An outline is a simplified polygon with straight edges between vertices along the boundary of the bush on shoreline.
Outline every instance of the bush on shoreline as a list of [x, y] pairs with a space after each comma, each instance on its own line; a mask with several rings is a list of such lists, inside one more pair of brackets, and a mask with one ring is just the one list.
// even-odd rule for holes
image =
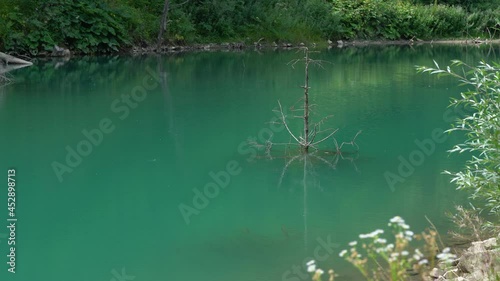
[[7, 50], [30, 54], [35, 56], [40, 52], [44, 51], [48, 52], [52, 51], [55, 45], [62, 45], [70, 47], [74, 51], [88, 54], [117, 52], [120, 48], [125, 47], [128, 43], [127, 35], [122, 23], [122, 17], [105, 6], [91, 0], [74, 1], [68, 0], [50, 0], [41, 2], [33, 1], [37, 3], [32, 14], [28, 16], [22, 6], [15, 6], [6, 13], [5, 5], [0, 11], [5, 24], [0, 32], [3, 48]]
[[[407, 39], [443, 39], [447, 38], [500, 37], [500, 6], [483, 4], [481, 10], [471, 8], [467, 1], [458, 1], [466, 6], [450, 6], [446, 4], [430, 5], [419, 4], [409, 0], [328, 0], [309, 0], [303, 1], [281, 0], [258, 1], [252, 0], [233, 0], [211, 1], [191, 0], [186, 3], [180, 0], [171, 0], [166, 40], [170, 44], [185, 44], [232, 41], [244, 41], [248, 44], [263, 38], [268, 42], [299, 42], [347, 39], [390, 40]], [[91, 0], [74, 1], [66, 0], [7, 0], [0, 3], [0, 49], [35, 55], [41, 52], [51, 50], [54, 44], [63, 45], [73, 51], [86, 54], [114, 52], [128, 47], [129, 43], [142, 46], [155, 44], [163, 4], [163, 0], [107, 0], [103, 1]], [[453, 4], [457, 1], [445, 1]]]
[[457, 185], [457, 189], [462, 189], [471, 193], [471, 199], [479, 199], [482, 207], [494, 215], [500, 215], [500, 111], [499, 103], [500, 99], [500, 65], [495, 63], [491, 64], [482, 61], [477, 67], [470, 66], [461, 61], [456, 60], [444, 70], [435, 62], [436, 68], [419, 67], [419, 71], [434, 74], [454, 77], [467, 87], [467, 90], [461, 93], [461, 98], [452, 100], [452, 106], [463, 106], [472, 112], [462, 119], [456, 120], [455, 126], [448, 131], [464, 133], [467, 138], [465, 142], [457, 145], [449, 152], [458, 153], [471, 153], [471, 159], [467, 161], [464, 170], [457, 172], [445, 172], [453, 177], [451, 181]]

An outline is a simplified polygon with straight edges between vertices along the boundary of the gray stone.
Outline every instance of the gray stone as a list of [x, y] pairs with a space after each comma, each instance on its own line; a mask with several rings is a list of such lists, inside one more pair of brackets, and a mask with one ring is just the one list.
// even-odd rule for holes
[[490, 238], [490, 239], [473, 243], [462, 255], [459, 259], [457, 267], [461, 273], [465, 273], [466, 280], [477, 281], [490, 280], [492, 276], [488, 276], [493, 272], [500, 272], [500, 249], [496, 248], [497, 244], [496, 238]]
[[70, 50], [59, 46], [55, 45], [53, 49], [52, 56], [61, 57], [67, 57], [71, 56], [71, 54]]

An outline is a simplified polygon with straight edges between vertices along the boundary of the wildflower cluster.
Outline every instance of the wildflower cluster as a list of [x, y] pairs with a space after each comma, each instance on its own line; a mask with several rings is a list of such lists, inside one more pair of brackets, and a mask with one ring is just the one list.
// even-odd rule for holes
[[[411, 253], [409, 243], [414, 239], [415, 235], [410, 228], [401, 217], [397, 216], [389, 221], [388, 226], [392, 228], [392, 232], [394, 236], [393, 243], [389, 243], [387, 239], [380, 237], [385, 232], [381, 228], [370, 233], [359, 235], [360, 241], [353, 241], [349, 243], [350, 249], [341, 251], [339, 256], [344, 258], [355, 266], [367, 280], [377, 279], [396, 280], [406, 280], [408, 274], [408, 270], [416, 265], [421, 266], [428, 263], [423, 254], [417, 249]], [[369, 270], [373, 267], [377, 268], [374, 272]], [[366, 257], [360, 253], [361, 251]]]
[[450, 253], [450, 249], [451, 248], [447, 247], [443, 249], [441, 253], [437, 255], [437, 258], [442, 262], [448, 265], [452, 263], [457, 257], [455, 254]]

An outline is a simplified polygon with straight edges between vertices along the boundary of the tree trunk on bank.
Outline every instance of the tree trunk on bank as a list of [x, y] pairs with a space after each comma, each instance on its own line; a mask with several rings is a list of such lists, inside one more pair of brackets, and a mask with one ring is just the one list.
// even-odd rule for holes
[[157, 50], [159, 51], [161, 47], [161, 44], [163, 40], [163, 35], [167, 28], [167, 24], [168, 14], [169, 10], [170, 0], [165, 0], [160, 26], [157, 43]]
[[13, 56], [0, 52], [0, 61], [6, 62], [4, 63], [7, 64], [17, 64], [28, 65], [32, 65], [32, 62], [31, 62], [17, 58]]

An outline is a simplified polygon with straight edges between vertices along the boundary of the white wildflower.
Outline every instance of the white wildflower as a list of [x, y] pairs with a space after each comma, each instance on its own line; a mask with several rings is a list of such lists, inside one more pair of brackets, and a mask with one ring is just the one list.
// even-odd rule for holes
[[361, 239], [371, 238], [375, 238], [377, 235], [382, 234], [385, 232], [381, 229], [378, 229], [370, 233], [366, 234], [360, 234], [359, 237]]
[[411, 237], [415, 234], [411, 231], [409, 230], [407, 230], [406, 232], [405, 230], [405, 235]]
[[457, 256], [454, 254], [450, 253], [450, 249], [451, 248], [447, 247], [442, 250], [442, 253], [438, 254], [437, 257], [440, 260], [446, 263], [451, 263]]
[[325, 272], [323, 270], [318, 268], [316, 271], [316, 274], [319, 274], [321, 275]]
[[391, 219], [390, 220], [391, 223], [396, 223], [401, 224], [399, 223], [404, 223], [404, 218], [403, 220], [400, 216], [396, 216]]
[[418, 264], [420, 265], [424, 264], [428, 264], [428, 260], [427, 259], [423, 259], [419, 261]]
[[445, 262], [450, 262], [457, 257], [456, 256], [455, 254], [447, 253], [442, 253], [437, 255], [437, 258]]
[[310, 264], [312, 265], [308, 265], [307, 270], [307, 272], [315, 272], [316, 270], [316, 265], [314, 264]]
[[349, 243], [349, 246], [353, 246], [357, 245], [357, 241], [353, 241]]
[[343, 257], [347, 252], [347, 250], [342, 250], [339, 254], [340, 257]]
[[315, 260], [311, 260], [305, 264], [308, 266], [315, 264]]
[[388, 241], [387, 240], [382, 238], [379, 238], [375, 240], [375, 243], [384, 244]]
[[416, 260], [421, 260], [419, 259], [423, 258], [424, 255], [421, 253], [419, 249], [415, 249], [415, 254], [414, 252], [413, 258]]
[[402, 256], [406, 256], [410, 253], [407, 251], [402, 251], [401, 254]]

